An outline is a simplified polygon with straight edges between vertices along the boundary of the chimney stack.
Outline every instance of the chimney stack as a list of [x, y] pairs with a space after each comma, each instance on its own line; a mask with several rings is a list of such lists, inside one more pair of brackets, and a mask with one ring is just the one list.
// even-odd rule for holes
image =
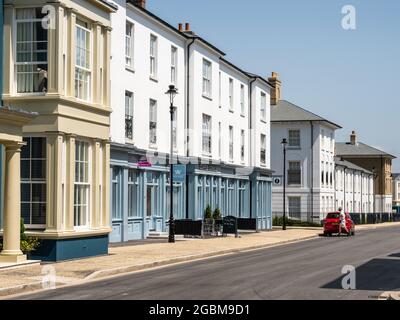
[[144, 10], [146, 7], [146, 0], [134, 0], [134, 4], [137, 6], [142, 7]]
[[352, 145], [357, 145], [357, 135], [355, 131], [352, 131], [352, 133], [350, 137], [351, 146]]
[[181, 32], [183, 32], [183, 25], [184, 24], [180, 23], [178, 25], [178, 30]]
[[185, 26], [185, 30], [186, 32], [190, 32], [190, 23], [186, 23]]
[[281, 99], [281, 86], [282, 84], [280, 80], [279, 81], [279, 77], [278, 73], [274, 72], [273, 71], [271, 77], [268, 78], [268, 80], [271, 84], [273, 87], [271, 91], [271, 105], [277, 105], [278, 103]]

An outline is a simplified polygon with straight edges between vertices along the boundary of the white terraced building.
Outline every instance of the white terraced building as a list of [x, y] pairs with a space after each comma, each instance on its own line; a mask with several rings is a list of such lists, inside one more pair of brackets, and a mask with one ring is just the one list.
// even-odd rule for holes
[[373, 172], [369, 171], [350, 162], [344, 160], [339, 157], [335, 157], [335, 207], [337, 208], [341, 207], [346, 211], [355, 214], [363, 214], [374, 213], [374, 176]]
[[[276, 95], [272, 96], [271, 107], [271, 161], [274, 172], [273, 197], [273, 216], [283, 216], [283, 179], [284, 175], [283, 168], [283, 147], [281, 143], [283, 139], [287, 139], [286, 178], [286, 212], [291, 219], [318, 223], [324, 218], [326, 213], [335, 210], [335, 171], [335, 132], [340, 126], [324, 118], [281, 98], [279, 88]], [[281, 82], [275, 74], [270, 80], [274, 86], [280, 88]]]
[[118, 9], [112, 19], [111, 102], [113, 110], [111, 117], [111, 187], [112, 227], [111, 242], [119, 242], [145, 238], [151, 234], [166, 232], [169, 213], [169, 176], [168, 155], [170, 148], [170, 131], [169, 98], [165, 93], [170, 85], [176, 86], [179, 92], [174, 101], [173, 143], [174, 154], [186, 167], [187, 173], [185, 182], [174, 182], [174, 215], [176, 219], [203, 219], [206, 206], [210, 205], [214, 211], [218, 207], [224, 216], [250, 217], [257, 218], [259, 229], [272, 228], [271, 213], [270, 126], [270, 95], [273, 88], [266, 79], [246, 72], [228, 61], [222, 51], [191, 31], [189, 24], [175, 28], [146, 9], [145, 1], [113, 0]]

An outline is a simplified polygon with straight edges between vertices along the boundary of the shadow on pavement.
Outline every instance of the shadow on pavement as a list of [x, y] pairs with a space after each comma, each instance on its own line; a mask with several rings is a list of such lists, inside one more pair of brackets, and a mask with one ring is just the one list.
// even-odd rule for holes
[[[356, 268], [356, 290], [381, 291], [392, 291], [400, 288], [400, 260], [392, 259], [374, 259]], [[324, 289], [342, 289], [342, 279], [347, 275], [343, 275], [335, 280], [323, 286]]]
[[389, 257], [396, 258], [400, 258], [400, 253], [394, 253], [390, 255], [389, 256]]

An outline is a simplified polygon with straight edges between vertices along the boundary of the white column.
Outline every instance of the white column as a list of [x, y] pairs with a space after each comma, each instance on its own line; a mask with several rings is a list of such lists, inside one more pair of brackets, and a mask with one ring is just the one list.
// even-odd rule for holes
[[21, 144], [16, 144], [14, 145], [6, 146], [5, 169], [5, 187], [4, 208], [3, 241], [3, 250], [0, 254], [0, 262], [5, 262], [18, 263], [26, 260], [26, 257], [20, 249], [20, 221], [21, 217], [20, 208], [20, 162]]

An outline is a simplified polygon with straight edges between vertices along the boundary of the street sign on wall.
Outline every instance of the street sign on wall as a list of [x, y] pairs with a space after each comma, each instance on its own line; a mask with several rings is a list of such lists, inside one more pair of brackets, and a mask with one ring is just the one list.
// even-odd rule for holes
[[173, 168], [173, 181], [176, 182], [181, 183], [185, 183], [186, 181], [186, 165], [174, 165]]

